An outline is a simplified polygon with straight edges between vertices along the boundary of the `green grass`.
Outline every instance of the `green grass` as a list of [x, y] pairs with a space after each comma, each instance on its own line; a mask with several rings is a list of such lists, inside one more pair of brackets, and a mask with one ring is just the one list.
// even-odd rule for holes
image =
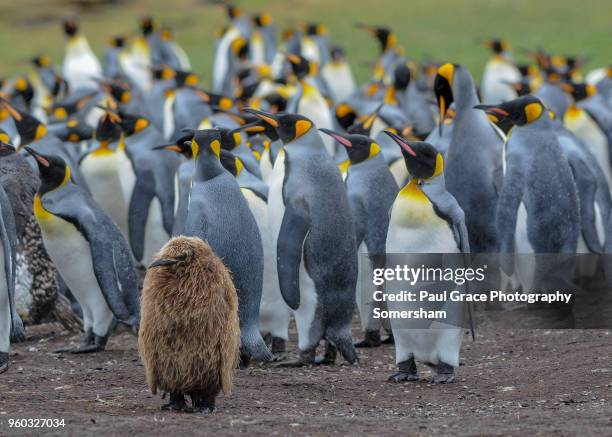
[[[425, 57], [466, 64], [477, 78], [488, 56], [487, 51], [477, 43], [478, 39], [497, 36], [509, 39], [515, 48], [541, 46], [557, 54], [590, 56], [589, 68], [612, 63], [610, 44], [612, 40], [612, 2], [608, 0], [468, 0], [381, 0], [377, 1], [343, 0], [260, 1], [243, 0], [235, 2], [245, 10], [253, 12], [263, 10], [270, 12], [279, 28], [305, 21], [320, 21], [328, 26], [332, 41], [344, 45], [360, 82], [370, 76], [370, 69], [361, 62], [375, 60], [378, 54], [378, 45], [368, 34], [355, 28], [354, 23], [358, 21], [389, 26], [394, 29], [407, 54], [417, 59]], [[3, 1], [0, 7], [0, 75], [11, 75], [27, 69], [27, 60], [33, 55], [47, 53], [57, 62], [62, 61], [63, 39], [60, 24], [62, 17], [79, 17], [82, 28], [97, 52], [101, 53], [109, 35], [121, 33], [135, 35], [138, 30], [137, 19], [146, 14], [152, 14], [163, 24], [173, 27], [179, 41], [189, 54], [195, 69], [207, 81], [210, 77], [214, 31], [227, 23], [220, 6], [201, 0], [117, 0], [115, 4], [80, 13], [71, 0], [23, 0], [19, 2]], [[520, 53], [515, 49], [516, 58], [521, 59]]]

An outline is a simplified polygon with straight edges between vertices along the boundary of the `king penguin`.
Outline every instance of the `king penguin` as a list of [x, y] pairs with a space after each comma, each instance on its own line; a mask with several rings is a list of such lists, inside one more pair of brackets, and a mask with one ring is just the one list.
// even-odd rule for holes
[[68, 20], [64, 22], [64, 30], [67, 39], [64, 59], [62, 69], [62, 74], [64, 78], [69, 84], [69, 88], [73, 91], [80, 89], [95, 89], [97, 85], [96, 79], [103, 78], [103, 71], [99, 61], [93, 52], [86, 38], [79, 34], [78, 24], [74, 21]]
[[[478, 253], [493, 253], [497, 251], [497, 231], [495, 225], [494, 212], [497, 206], [498, 189], [501, 185], [503, 172], [502, 157], [503, 140], [484, 113], [473, 108], [479, 103], [471, 73], [463, 66], [454, 64], [445, 64], [439, 68], [435, 81], [434, 88], [440, 109], [440, 119], [442, 124], [451, 103], [455, 103], [455, 115], [451, 139], [445, 158], [446, 164], [445, 173], [447, 190], [454, 196], [465, 213], [471, 250]], [[440, 131], [445, 128], [440, 124]]]
[[[386, 253], [404, 254], [402, 260], [413, 257], [417, 261], [420, 253], [437, 254], [470, 253], [468, 235], [463, 212], [455, 198], [446, 189], [444, 179], [444, 158], [431, 144], [423, 142], [409, 142], [394, 133], [387, 133], [401, 148], [411, 178], [409, 183], [401, 189], [392, 206], [386, 242]], [[388, 379], [394, 382], [414, 381], [418, 380], [416, 361], [435, 366], [436, 372], [432, 382], [437, 383], [449, 383], [455, 379], [454, 371], [459, 365], [459, 356], [463, 335], [463, 327], [435, 320], [427, 327], [409, 328], [403, 325], [404, 320], [392, 319], [391, 323], [396, 347], [396, 362], [400, 370]], [[390, 310], [401, 311], [419, 309], [424, 303], [417, 302], [411, 303], [390, 301], [388, 305]], [[461, 314], [465, 310], [464, 302], [453, 309]]]
[[129, 241], [136, 261], [147, 267], [152, 262], [155, 255], [169, 239], [173, 228], [175, 199], [174, 178], [180, 162], [179, 156], [174, 153], [164, 151], [153, 153], [153, 148], [164, 140], [163, 135], [146, 118], [133, 114], [120, 112], [122, 130], [125, 135], [125, 151], [131, 163], [135, 177], [134, 185], [131, 187], [128, 206], [128, 221]]
[[398, 187], [393, 176], [382, 155], [380, 146], [365, 135], [345, 135], [326, 130], [322, 130], [346, 148], [350, 162], [345, 183], [354, 225], [356, 242], [359, 253], [359, 281], [357, 286], [356, 301], [360, 314], [362, 328], [365, 334], [365, 339], [354, 346], [359, 347], [375, 347], [381, 344], [380, 328], [391, 330], [387, 320], [374, 317], [373, 309], [380, 305], [373, 300], [373, 289], [362, 286], [372, 283], [364, 278], [371, 278], [373, 269], [384, 267], [384, 262], [376, 262], [384, 255], [389, 219], [389, 212], [398, 191]]
[[118, 322], [130, 328], [133, 333], [137, 333], [140, 319], [140, 310], [138, 286], [129, 246], [117, 227], [95, 202], [89, 194], [71, 181], [71, 168], [59, 157], [39, 154], [27, 146], [26, 151], [36, 159], [40, 170], [41, 184], [34, 200], [34, 213], [41, 228], [45, 248], [61, 276], [82, 308], [85, 335], [80, 347], [61, 350], [72, 353], [85, 353], [103, 350], [109, 337]]
[[[509, 118], [515, 126], [505, 146], [505, 171], [496, 212], [496, 225], [502, 254], [553, 253], [575, 253], [580, 231], [580, 208], [577, 190], [569, 163], [555, 135], [554, 126], [542, 101], [534, 96], [525, 96], [499, 105], [479, 105], [475, 107], [500, 118]], [[526, 291], [539, 286], [542, 259], [536, 257], [535, 262], [527, 262], [530, 258], [520, 257], [515, 260], [518, 277]], [[503, 255], [501, 267], [508, 276], [515, 273], [512, 257]]]
[[[0, 239], [1, 243], [0, 254], [0, 374], [8, 370], [10, 341], [25, 341], [25, 332], [20, 318], [16, 311], [15, 300], [16, 244], [16, 232], [13, 211], [8, 196], [0, 185]], [[3, 143], [2, 148], [11, 146]]]
[[236, 179], [254, 217], [261, 234], [264, 258], [263, 279], [263, 287], [259, 313], [259, 329], [264, 338], [269, 337], [271, 344], [271, 350], [277, 360], [284, 355], [288, 338], [288, 332], [291, 310], [284, 301], [280, 292], [277, 271], [277, 263], [274, 255], [273, 238], [270, 232], [267, 201], [268, 197], [268, 186], [262, 181], [249, 172], [244, 166], [238, 157], [225, 150], [221, 150], [221, 163]]
[[284, 145], [275, 162], [273, 171], [270, 177], [269, 206], [270, 227], [274, 237], [280, 287], [285, 302], [293, 309], [298, 332], [299, 360], [286, 365], [307, 365], [315, 362], [317, 346], [322, 339], [328, 340], [327, 361], [335, 360], [336, 347], [350, 364], [357, 359], [351, 336], [351, 322], [355, 301], [355, 291], [357, 276], [357, 249], [348, 199], [339, 169], [328, 154], [312, 121], [303, 116], [294, 114], [274, 114], [251, 109], [247, 109], [276, 129]]
[[483, 104], [496, 104], [517, 98], [517, 93], [513, 88], [507, 85], [507, 83], [516, 83], [520, 82], [522, 77], [520, 71], [514, 64], [509, 51], [510, 47], [508, 41], [497, 39], [484, 41], [485, 46], [493, 51], [493, 57], [488, 61], [484, 69], [480, 90]]
[[[134, 185], [125, 179], [126, 173], [133, 173], [129, 160], [125, 155], [123, 134], [120, 123], [120, 118], [115, 112], [107, 111], [101, 116], [94, 135], [94, 141], [91, 148], [80, 160], [80, 166], [81, 172], [89, 187], [94, 201], [105, 211], [119, 228], [127, 239], [129, 234], [127, 225], [128, 217], [129, 187]], [[112, 147], [112, 143], [119, 143], [116, 147]]]
[[255, 220], [235, 178], [223, 168], [220, 161], [221, 143], [220, 131], [213, 129], [196, 131], [191, 143], [195, 165], [184, 232], [188, 236], [196, 236], [208, 242], [213, 250], [230, 270], [238, 293], [241, 336], [241, 352], [244, 364], [250, 356], [260, 361], [268, 361], [273, 358], [258, 330], [258, 317], [262, 291], [263, 271], [263, 251], [261, 237]]

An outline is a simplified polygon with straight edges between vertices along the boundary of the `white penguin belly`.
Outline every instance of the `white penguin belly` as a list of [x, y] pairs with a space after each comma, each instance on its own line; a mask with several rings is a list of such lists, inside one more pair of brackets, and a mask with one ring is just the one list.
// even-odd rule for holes
[[134, 187], [135, 186], [136, 178], [131, 161], [127, 155], [124, 150], [117, 150], [118, 172], [125, 204], [129, 205]]
[[609, 189], [612, 187], [612, 168], [610, 164], [610, 153], [607, 140], [599, 127], [585, 111], [578, 109], [569, 108], [565, 116], [564, 121], [565, 126], [584, 142], [584, 143], [595, 157], [597, 162], [605, 174]]
[[[386, 243], [386, 253], [459, 253], [460, 251], [449, 224], [437, 215], [431, 203], [419, 200], [405, 199], [401, 192], [393, 205]], [[397, 319], [391, 319], [396, 348], [396, 364], [413, 357], [420, 362], [435, 364], [442, 361], [456, 368], [459, 363], [459, 353], [463, 337], [463, 329], [459, 327], [437, 322], [433, 323], [429, 329], [406, 329], [405, 320]], [[388, 310], [415, 310], [421, 307], [420, 303], [415, 303], [414, 309], [409, 302], [387, 302]]]
[[272, 172], [273, 168], [270, 158], [270, 152], [269, 147], [263, 151], [261, 158], [259, 162], [262, 176], [262, 180], [267, 184], [270, 185], [270, 176]]
[[93, 269], [91, 250], [89, 244], [74, 225], [58, 217], [49, 215], [48, 217], [39, 221], [41, 227], [44, 245], [51, 259], [70, 290], [79, 303], [83, 311], [84, 326], [85, 330], [92, 328], [95, 334], [99, 336], [106, 336], [113, 319], [113, 315], [102, 293]]
[[[352, 73], [348, 64], [344, 63], [335, 66], [332, 61], [322, 68], [322, 75], [333, 93], [335, 101], [338, 102], [342, 101], [350, 97], [355, 92], [356, 88], [355, 82]], [[375, 138], [375, 135], [371, 135], [372, 138]]]
[[4, 250], [0, 247], [0, 352], [9, 352], [10, 342], [11, 318], [8, 284], [4, 266], [5, 259], [4, 254]]
[[520, 81], [521, 77], [520, 73], [516, 67], [504, 61], [496, 60], [492, 60], [487, 65], [483, 74], [482, 85], [482, 95], [484, 104], [497, 104], [517, 98], [516, 92], [510, 84], [515, 83]]
[[89, 187], [93, 198], [118, 226], [124, 236], [127, 238], [128, 234], [127, 223], [127, 212], [128, 208], [124, 197], [124, 193], [119, 174], [120, 169], [117, 154], [113, 152], [107, 152], [103, 154], [96, 154], [94, 152], [83, 159], [81, 163], [81, 172]]
[[392, 174], [398, 186], [399, 187], [403, 186], [408, 178], [408, 173], [406, 165], [403, 159], [400, 158], [391, 163], [389, 167]]
[[288, 340], [288, 328], [290, 316], [290, 309], [283, 300], [280, 290], [277, 272], [276, 256], [274, 256], [275, 248], [275, 243], [269, 230], [268, 213], [268, 206], [265, 201], [250, 190], [243, 188], [241, 191], [245, 197], [254, 216], [259, 229], [262, 241], [264, 256], [263, 285], [261, 301], [260, 302], [259, 325], [260, 332]]
[[[325, 128], [330, 129], [334, 129], [331, 111], [330, 111], [326, 101], [314, 87], [308, 86], [298, 104], [298, 112], [311, 120], [318, 129]], [[329, 136], [319, 134], [327, 151], [332, 157], [335, 156], [335, 140]]]
[[535, 252], [528, 238], [527, 223], [527, 213], [525, 205], [521, 201], [517, 214], [517, 219], [515, 235], [515, 252], [517, 255], [515, 259], [516, 277], [522, 286], [524, 291], [529, 291], [533, 283], [535, 272], [535, 257], [531, 255]]
[[[304, 265], [304, 257], [302, 256], [299, 273], [300, 299], [299, 309], [294, 312], [298, 334], [298, 345], [301, 350], [307, 349], [312, 346], [312, 342], [309, 336], [310, 330], [314, 318], [317, 302], [317, 297], [314, 282], [308, 274]], [[270, 226], [270, 230], [274, 243], [272, 249], [275, 259], [277, 259], [276, 247], [285, 210], [285, 206], [283, 198], [283, 186], [285, 175], [285, 151], [281, 149], [275, 162], [274, 168], [270, 178], [270, 187], [268, 199], [268, 214]]]
[[171, 94], [164, 99], [163, 110], [163, 135], [166, 140], [170, 140], [174, 132], [175, 128], [175, 124], [173, 108], [175, 100], [176, 99], [175, 94]]
[[146, 267], [152, 262], [157, 253], [170, 238], [164, 227], [162, 210], [160, 201], [156, 196], [152, 201], [149, 209], [149, 213], [146, 221], [143, 257], [143, 263]]

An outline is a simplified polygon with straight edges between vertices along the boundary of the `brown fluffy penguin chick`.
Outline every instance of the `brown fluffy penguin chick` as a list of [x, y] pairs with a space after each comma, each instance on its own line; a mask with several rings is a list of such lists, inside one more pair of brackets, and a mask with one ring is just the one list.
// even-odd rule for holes
[[[141, 315], [138, 346], [140, 356], [145, 366], [147, 382], [154, 395], [158, 390], [170, 393], [170, 402], [161, 408], [184, 411], [214, 411], [215, 398], [222, 389], [225, 394], [231, 393], [233, 375], [238, 361], [240, 337], [237, 294], [229, 272], [207, 243], [198, 238], [188, 237], [177, 237], [170, 240], [160, 251], [146, 273], [142, 294]], [[192, 407], [188, 409], [184, 395], [191, 397]]]

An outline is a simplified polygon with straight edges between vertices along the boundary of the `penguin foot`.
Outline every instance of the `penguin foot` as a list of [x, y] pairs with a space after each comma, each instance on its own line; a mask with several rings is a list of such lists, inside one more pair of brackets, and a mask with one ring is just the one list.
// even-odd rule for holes
[[392, 345], [394, 344], [394, 340], [393, 333], [390, 331], [389, 331], [387, 336], [382, 338], [381, 339], [381, 344], [388, 344]]
[[431, 378], [429, 382], [433, 384], [446, 384], [454, 382], [455, 378], [454, 369], [453, 367], [441, 361], [437, 365], [436, 371], [436, 375]]
[[8, 370], [9, 364], [9, 353], [7, 352], [0, 352], [0, 374], [5, 372]]
[[83, 336], [79, 347], [70, 347], [60, 348], [53, 351], [53, 353], [71, 353], [75, 350], [81, 347], [92, 345], [95, 343], [95, 336], [91, 328], [85, 332]]
[[317, 356], [315, 359], [315, 365], [334, 365], [336, 361], [337, 353], [337, 348], [329, 342], [326, 342], [326, 348], [324, 356]]
[[273, 336], [271, 339], [271, 352], [274, 354], [278, 354], [285, 353], [286, 351], [286, 341], [282, 338]]
[[192, 409], [188, 407], [185, 398], [183, 394], [179, 393], [171, 392], [170, 395], [170, 399], [169, 403], [161, 406], [161, 411], [174, 411], [191, 412]]
[[239, 368], [243, 370], [247, 368], [248, 368], [251, 359], [250, 355], [246, 353], [241, 351], [240, 356], [239, 364]]
[[297, 360], [283, 361], [277, 363], [275, 367], [288, 367], [292, 368], [308, 366], [315, 364], [316, 358], [316, 347], [308, 350], [299, 352], [299, 357]]
[[79, 354], [92, 353], [99, 352], [104, 350], [104, 346], [103, 346], [96, 344], [93, 344], [89, 345], [82, 345], [76, 348], [73, 348], [66, 351], [68, 353], [75, 354]]
[[365, 333], [365, 339], [353, 345], [357, 348], [366, 348], [379, 347], [381, 344], [381, 338], [379, 330], [374, 331], [370, 331], [366, 330]]
[[407, 360], [399, 363], [398, 367], [399, 371], [388, 378], [388, 382], [396, 382], [396, 383], [412, 381], [418, 381], [418, 373], [416, 365], [414, 358], [410, 358]]

